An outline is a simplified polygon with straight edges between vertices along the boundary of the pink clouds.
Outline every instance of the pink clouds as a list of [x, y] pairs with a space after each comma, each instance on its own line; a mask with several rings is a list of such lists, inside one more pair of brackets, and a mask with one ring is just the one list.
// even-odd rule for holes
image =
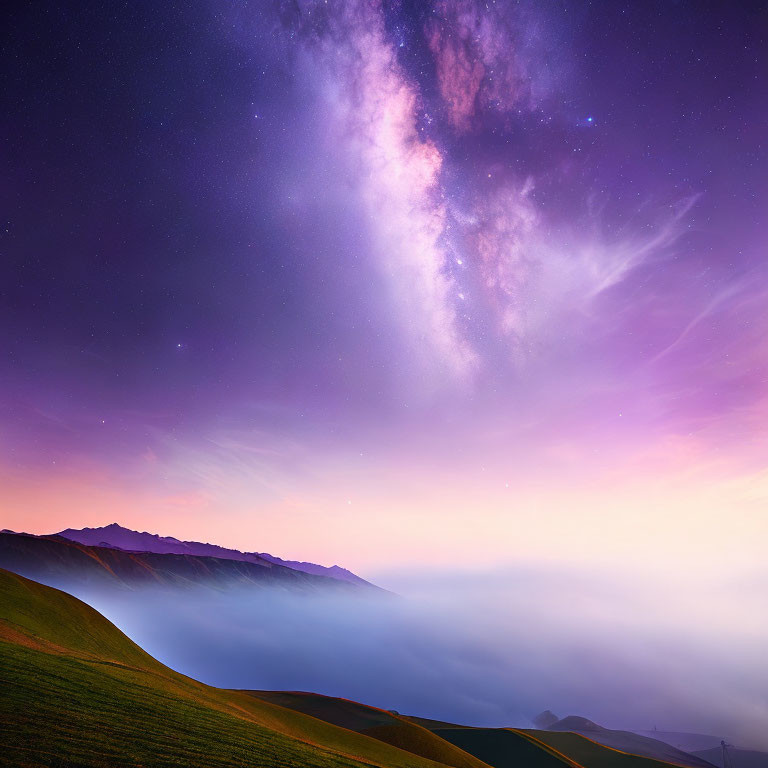
[[[456, 130], [462, 132], [470, 129], [477, 111], [489, 110], [503, 113], [515, 109], [533, 109], [544, 93], [545, 76], [531, 77], [526, 57], [520, 55], [522, 48], [528, 48], [536, 38], [535, 30], [528, 19], [522, 19], [516, 11], [504, 6], [479, 6], [470, 0], [443, 0], [436, 5], [437, 14], [426, 24], [425, 35], [435, 61], [438, 86], [449, 121]], [[520, 29], [525, 29], [525, 36], [520, 34]]]
[[457, 31], [457, 37], [452, 36], [443, 24], [436, 22], [428, 26], [426, 32], [430, 49], [435, 57], [440, 94], [445, 102], [450, 121], [457, 130], [467, 130], [475, 110], [475, 102], [485, 74], [485, 69], [482, 63], [471, 55], [468, 29], [464, 28]]
[[557, 357], [577, 334], [587, 337], [595, 334], [594, 326], [602, 320], [601, 302], [608, 293], [630, 279], [634, 270], [667, 256], [686, 230], [687, 216], [695, 200], [686, 198], [676, 205], [663, 208], [651, 215], [642, 234], [612, 234], [603, 226], [599, 212], [593, 211], [568, 225], [556, 224], [547, 210], [536, 202], [536, 179], [529, 177], [523, 180], [509, 179], [481, 188], [465, 211], [454, 206], [452, 216], [461, 231], [462, 262], [471, 266], [476, 277], [476, 301], [487, 307], [486, 322], [494, 322], [494, 335], [516, 364], [547, 355]]

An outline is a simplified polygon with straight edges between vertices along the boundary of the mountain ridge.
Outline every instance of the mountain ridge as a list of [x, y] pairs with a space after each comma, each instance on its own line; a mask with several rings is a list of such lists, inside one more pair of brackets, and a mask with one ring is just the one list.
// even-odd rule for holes
[[310, 574], [266, 561], [256, 562], [200, 555], [135, 551], [86, 545], [58, 535], [44, 536], [0, 531], [0, 567], [58, 588], [111, 587], [119, 589], [201, 587], [224, 591], [233, 588], [276, 587], [293, 590], [339, 594], [373, 594], [390, 595], [386, 591], [372, 585], [364, 586], [321, 575]]
[[325, 566], [304, 561], [286, 560], [268, 553], [247, 552], [204, 542], [182, 540], [172, 536], [163, 536], [145, 531], [141, 532], [130, 529], [115, 523], [99, 527], [85, 527], [81, 529], [68, 528], [54, 534], [79, 543], [91, 546], [102, 546], [131, 551], [151, 552], [159, 554], [184, 554], [216, 557], [222, 559], [239, 560], [263, 565], [268, 563], [319, 576], [323, 576], [362, 585], [375, 586], [347, 569], [337, 565]]

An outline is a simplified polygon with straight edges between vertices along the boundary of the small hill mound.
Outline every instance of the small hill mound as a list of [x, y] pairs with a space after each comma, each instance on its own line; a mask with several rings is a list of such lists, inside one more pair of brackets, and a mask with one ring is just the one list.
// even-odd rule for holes
[[594, 732], [595, 733], [608, 730], [586, 718], [574, 715], [570, 715], [555, 722], [542, 730], [561, 731]]
[[549, 710], [545, 710], [534, 717], [532, 719], [533, 724], [539, 729], [547, 729], [551, 727], [560, 720], [554, 713]]

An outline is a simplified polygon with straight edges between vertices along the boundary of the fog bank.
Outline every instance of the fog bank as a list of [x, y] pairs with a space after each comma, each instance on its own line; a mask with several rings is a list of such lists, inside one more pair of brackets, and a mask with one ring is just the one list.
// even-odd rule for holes
[[530, 718], [547, 707], [561, 716], [579, 714], [611, 728], [695, 731], [726, 738], [741, 746], [768, 749], [768, 655], [768, 622], [765, 615], [768, 581], [763, 576], [735, 579], [730, 583], [674, 582], [658, 577], [629, 578], [582, 570], [511, 568], [483, 572], [422, 572], [379, 574], [384, 584], [399, 591], [399, 600], [302, 596], [268, 590], [226, 593], [195, 589], [171, 596], [153, 592], [80, 594], [152, 654], [174, 669], [219, 687], [304, 690], [348, 698], [400, 712], [473, 725], [530, 727]]

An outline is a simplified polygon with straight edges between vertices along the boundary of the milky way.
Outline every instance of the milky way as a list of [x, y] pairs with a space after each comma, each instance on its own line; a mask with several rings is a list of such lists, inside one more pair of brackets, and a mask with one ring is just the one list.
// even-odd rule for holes
[[556, 530], [585, 549], [646, 558], [655, 541], [639, 520], [667, 526], [670, 552], [717, 552], [723, 509], [737, 522], [727, 533], [732, 559], [758, 562], [754, 544], [766, 530], [753, 509], [766, 497], [767, 413], [766, 121], [765, 4], [445, 2], [203, 3], [64, 9], [45, 3], [11, 9], [3, 46], [4, 215], [0, 294], [2, 511], [9, 527], [43, 530], [120, 521], [170, 534], [366, 567], [387, 562], [392, 545], [408, 560], [454, 560], [470, 545], [477, 561], [544, 556]]

